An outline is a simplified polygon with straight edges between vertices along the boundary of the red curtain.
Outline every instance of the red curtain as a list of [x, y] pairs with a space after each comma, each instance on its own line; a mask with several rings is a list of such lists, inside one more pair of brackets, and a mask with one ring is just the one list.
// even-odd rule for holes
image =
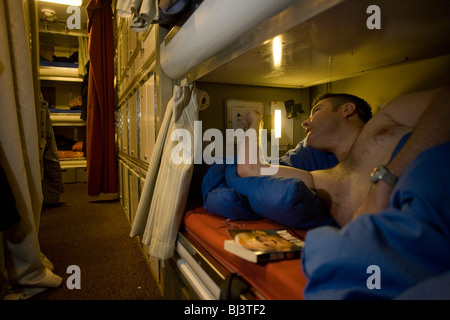
[[89, 72], [89, 85], [87, 103], [87, 129], [86, 146], [87, 168], [87, 183], [89, 195], [97, 195], [101, 193], [117, 193], [117, 172], [115, 137], [114, 68], [114, 53], [113, 20], [111, 0], [90, 0], [87, 6], [88, 22], [90, 63]]

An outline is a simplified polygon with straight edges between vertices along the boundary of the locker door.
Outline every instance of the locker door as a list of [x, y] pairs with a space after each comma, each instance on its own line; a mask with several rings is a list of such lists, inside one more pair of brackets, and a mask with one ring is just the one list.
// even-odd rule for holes
[[121, 135], [122, 133], [122, 139], [121, 144], [122, 148], [121, 151], [127, 154], [128, 154], [128, 126], [129, 128], [128, 121], [128, 102], [125, 102], [120, 109], [121, 111], [121, 126], [122, 130]]
[[130, 220], [130, 213], [129, 188], [129, 168], [127, 164], [123, 163], [122, 170], [122, 181], [123, 189], [122, 187], [123, 193], [123, 206], [125, 213], [126, 217]]
[[140, 160], [148, 163], [150, 159], [155, 143], [156, 139], [155, 134], [156, 127], [155, 122], [155, 99], [156, 95], [155, 88], [155, 78], [153, 73], [146, 82], [142, 86], [140, 90], [140, 140]]
[[157, 27], [151, 26], [151, 29], [147, 36], [143, 41], [142, 43], [141, 56], [140, 54], [141, 61], [140, 63], [144, 64], [152, 55], [154, 52], [156, 48], [156, 31]]
[[130, 212], [130, 223], [132, 224], [134, 221], [138, 204], [139, 198], [139, 182], [140, 184], [139, 174], [134, 171], [135, 170], [130, 169], [129, 172], [129, 190]]
[[128, 65], [129, 58], [127, 46], [128, 46], [128, 39], [129, 19], [125, 19], [123, 25], [121, 35], [122, 35], [121, 40], [120, 54], [121, 64], [121, 68], [120, 72], [123, 74], [122, 77], [122, 93], [128, 87], [129, 81], [127, 65]]
[[134, 93], [128, 101], [129, 112], [128, 116], [129, 116], [129, 155], [136, 157], [138, 156], [138, 146], [137, 141], [138, 137], [137, 134], [138, 130], [137, 123], [137, 108], [136, 93]]
[[116, 115], [116, 135], [117, 147], [120, 152], [122, 149], [122, 132], [123, 128], [122, 119], [122, 107], [118, 107], [120, 108], [116, 111], [115, 117]]
[[123, 173], [123, 161], [119, 159], [118, 163], [118, 167], [119, 185], [119, 197], [121, 206], [124, 207], [124, 201], [123, 196], [124, 192]]

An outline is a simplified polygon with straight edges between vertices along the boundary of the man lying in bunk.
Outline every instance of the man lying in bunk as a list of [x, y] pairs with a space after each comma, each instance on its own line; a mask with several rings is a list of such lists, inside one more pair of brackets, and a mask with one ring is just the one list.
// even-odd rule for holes
[[[279, 162], [283, 166], [255, 165], [248, 166], [242, 165], [213, 165], [204, 180], [204, 185], [209, 186], [210, 194], [204, 191], [204, 203], [207, 210], [217, 215], [223, 215], [228, 218], [241, 220], [264, 217], [287, 226], [299, 229], [306, 230], [323, 225], [336, 225], [336, 222], [330, 214], [330, 210], [322, 199], [318, 198], [312, 189], [311, 184], [298, 179], [297, 172], [311, 171], [331, 168], [346, 157], [354, 141], [367, 121], [372, 117], [371, 107], [367, 102], [353, 95], [345, 94], [327, 94], [320, 97], [312, 104], [316, 107], [311, 111], [314, 113], [322, 109], [322, 104], [328, 101], [333, 116], [347, 120], [332, 124], [332, 117], [326, 122], [329, 126], [322, 125], [315, 130], [313, 135], [309, 134], [309, 120], [303, 122], [307, 133], [307, 138], [303, 140], [293, 149], [280, 158]], [[257, 132], [263, 126], [262, 117], [255, 109], [246, 114], [244, 120], [249, 128]], [[251, 143], [257, 144], [254, 133], [253, 140], [247, 142], [236, 162], [255, 163], [261, 159], [249, 159], [259, 153], [249, 151]], [[266, 175], [253, 179], [266, 167], [282, 171], [276, 177], [271, 175], [275, 172], [269, 169], [269, 176]], [[223, 174], [225, 189], [216, 182]], [[249, 173], [246, 177], [239, 178], [238, 171], [242, 174], [243, 168], [247, 170], [244, 174]], [[317, 118], [324, 118], [322, 111]], [[339, 110], [346, 103], [346, 107]], [[225, 173], [220, 172], [221, 167]]]
[[[448, 167], [450, 152], [450, 90], [446, 88], [408, 94], [393, 101], [380, 110], [361, 130], [347, 149], [349, 154], [342, 156], [340, 163], [331, 169], [314, 171], [310, 173], [280, 166], [277, 174], [284, 177], [293, 176], [301, 179], [330, 205], [332, 215], [344, 228], [326, 226], [313, 229], [307, 233], [302, 258], [303, 271], [309, 280], [303, 296], [307, 299], [366, 299], [370, 298], [391, 299], [449, 299], [450, 271], [450, 217], [448, 209], [450, 205], [450, 174]], [[304, 122], [309, 141], [317, 145], [333, 137], [325, 134], [319, 138], [319, 131], [324, 132], [346, 121], [352, 110], [351, 102], [342, 104], [333, 112], [333, 99], [324, 99], [314, 106], [309, 119]], [[238, 165], [238, 173], [245, 176], [259, 173], [253, 169], [268, 165], [261, 163], [256, 165]], [[257, 113], [247, 115], [251, 127], [257, 129], [261, 123]], [[375, 166], [375, 173], [369, 174]]]
[[[237, 172], [236, 160], [232, 165], [227, 160], [227, 164], [212, 163], [203, 181], [202, 190], [204, 206], [210, 213], [234, 220], [244, 220], [266, 218], [290, 227], [306, 230], [323, 225], [336, 225], [336, 221], [331, 217], [329, 209], [323, 201], [300, 180], [296, 178], [286, 179], [271, 176], [259, 177], [255, 180], [250, 177], [240, 178]], [[344, 103], [349, 103], [354, 110], [348, 115], [347, 120], [332, 132], [333, 140], [329, 140], [327, 145], [315, 144], [314, 141], [303, 140], [294, 148], [281, 157], [278, 162], [285, 167], [290, 167], [308, 171], [327, 169], [335, 166], [338, 162], [338, 157], [343, 158], [363, 126], [372, 116], [371, 109], [367, 102], [355, 96], [347, 94], [327, 94], [320, 98], [317, 103], [325, 98], [332, 99], [336, 106], [333, 110], [337, 116], [338, 107]], [[247, 126], [257, 128], [262, 126], [262, 115], [255, 110], [246, 115]], [[256, 146], [257, 139], [253, 139]], [[345, 145], [343, 141], [349, 141]], [[319, 110], [318, 106], [315, 110]]]
[[[280, 177], [296, 177], [303, 181], [308, 188], [317, 192], [318, 197], [326, 201], [334, 217], [341, 227], [363, 212], [376, 212], [385, 208], [396, 181], [406, 167], [418, 154], [433, 146], [450, 141], [449, 112], [450, 93], [448, 89], [438, 89], [410, 94], [396, 99], [384, 107], [366, 123], [362, 119], [370, 118], [366, 109], [366, 118], [360, 118], [358, 112], [363, 109], [344, 96], [326, 96], [314, 105], [309, 118], [302, 123], [306, 131], [308, 145], [320, 150], [334, 153], [340, 163], [334, 167], [326, 170], [307, 171], [285, 166], [279, 166], [276, 175]], [[237, 171], [240, 177], [260, 176], [262, 167], [271, 166], [267, 163], [249, 163], [248, 143], [243, 145], [243, 153], [239, 154]], [[262, 116], [255, 111], [250, 111], [245, 116], [249, 129], [259, 130], [262, 125]], [[394, 158], [392, 152], [401, 150]], [[371, 178], [371, 174], [375, 169], [376, 173]]]
[[[358, 135], [363, 126], [372, 116], [372, 110], [369, 104], [364, 100], [351, 94], [329, 93], [318, 96], [311, 105], [316, 106], [319, 102], [328, 98], [333, 102], [333, 111], [338, 111], [339, 106], [345, 103], [352, 103], [355, 109], [346, 122], [341, 123], [340, 128], [334, 128], [333, 140], [329, 140], [327, 144], [317, 145], [318, 148], [314, 147], [314, 139], [305, 138], [294, 148], [285, 153], [280, 159], [280, 164], [309, 171], [332, 168], [338, 163], [338, 157], [341, 161], [348, 152], [348, 145], [352, 145], [355, 139], [355, 135]], [[302, 122], [302, 126], [306, 130], [309, 123], [307, 119], [307, 121]]]

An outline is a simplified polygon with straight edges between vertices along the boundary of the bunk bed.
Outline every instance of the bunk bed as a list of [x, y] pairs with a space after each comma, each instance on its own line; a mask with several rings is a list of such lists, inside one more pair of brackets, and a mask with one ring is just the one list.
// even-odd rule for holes
[[[264, 8], [258, 7], [257, 1], [236, 2], [226, 9], [223, 1], [204, 1], [182, 26], [171, 31], [161, 45], [160, 60], [164, 72], [180, 84], [200, 82], [237, 84], [291, 88], [305, 88], [318, 85], [326, 85], [334, 81], [353, 77], [390, 66], [411, 63], [435, 57], [446, 57], [450, 54], [449, 37], [450, 24], [446, 16], [448, 4], [443, 1], [431, 4], [426, 1], [407, 2], [375, 1], [382, 11], [382, 28], [371, 28], [367, 23], [370, 13], [366, 9], [374, 3], [370, 1], [277, 1], [277, 5]], [[227, 218], [207, 211], [203, 204], [188, 203], [177, 239], [174, 257], [170, 259], [166, 273], [166, 298], [178, 298], [175, 287], [187, 288], [189, 298], [212, 299], [303, 299], [303, 290], [307, 281], [302, 271], [299, 259], [272, 262], [264, 265], [253, 264], [236, 257], [224, 250], [223, 243], [230, 238], [227, 232], [231, 222]], [[284, 56], [289, 60], [282, 69], [276, 70], [267, 62], [272, 52], [272, 39], [281, 34], [283, 41]], [[244, 225], [248, 228], [284, 228], [284, 225], [265, 219], [231, 221], [233, 225]], [[201, 189], [200, 181], [206, 170], [195, 171], [190, 192]], [[221, 19], [228, 10], [232, 10], [235, 19]], [[218, 30], [219, 34], [202, 34], [202, 30]], [[297, 230], [300, 234], [306, 234], [307, 230]], [[196, 198], [189, 196], [190, 202]], [[402, 10], [405, 5], [409, 10]]]
[[85, 137], [86, 121], [80, 118], [80, 112], [72, 110], [50, 109], [50, 117], [54, 129], [57, 147], [58, 147], [58, 155], [64, 183], [79, 182], [86, 182], [86, 172], [87, 160], [85, 154], [85, 147], [83, 146]]
[[[49, 107], [50, 117], [55, 135], [63, 178], [63, 183], [78, 182], [82, 182], [86, 181], [86, 169], [87, 161], [85, 155], [83, 143], [85, 136], [86, 121], [81, 118], [81, 97], [70, 100], [67, 95], [64, 108], [54, 105], [55, 101]], [[43, 85], [46, 83], [77, 84], [78, 88], [84, 80], [78, 73], [78, 63], [61, 61], [50, 61], [41, 57], [40, 62], [40, 79]]]
[[70, 67], [65, 64], [62, 66], [56, 65], [58, 66], [52, 65], [42, 65], [41, 63], [40, 72], [41, 80], [65, 81], [78, 82], [82, 82], [82, 78], [79, 77], [78, 72], [78, 65], [70, 66]]
[[71, 62], [69, 58], [65, 59], [69, 61], [58, 61], [58, 59], [55, 61], [51, 61], [41, 56], [40, 61], [40, 79], [43, 80], [61, 81], [76, 82], [81, 82], [84, 80], [80, 76], [78, 72], [78, 62]]

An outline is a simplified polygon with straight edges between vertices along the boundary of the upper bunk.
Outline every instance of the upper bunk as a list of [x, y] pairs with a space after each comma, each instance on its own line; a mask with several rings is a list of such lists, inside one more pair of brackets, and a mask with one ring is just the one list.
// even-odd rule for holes
[[78, 64], [73, 64], [69, 66], [69, 64], [58, 64], [60, 65], [54, 63], [50, 64], [41, 64], [40, 69], [40, 80], [56, 81], [71, 82], [82, 82], [83, 78], [78, 73]]
[[[444, 0], [430, 2], [423, 0], [409, 1], [369, 0], [311, 0], [257, 1], [229, 1], [212, 0], [204, 1], [176, 32], [172, 30], [161, 45], [161, 66], [167, 75], [182, 82], [191, 83], [196, 81], [291, 88], [303, 88], [348, 78], [382, 68], [448, 55], [450, 51], [450, 21], [447, 17], [450, 3]], [[274, 63], [276, 56], [280, 61]]]
[[88, 46], [87, 16], [86, 5], [86, 1], [76, 10], [78, 12], [77, 21], [80, 24], [71, 28], [68, 25], [69, 18], [73, 15], [75, 11], [70, 10], [66, 4], [38, 1], [37, 3], [39, 34], [37, 41], [39, 45], [39, 80], [43, 81], [43, 86], [55, 86], [55, 84], [61, 84], [67, 86], [73, 85], [75, 88], [83, 83], [83, 78], [86, 73], [86, 64], [89, 59], [87, 46]]

